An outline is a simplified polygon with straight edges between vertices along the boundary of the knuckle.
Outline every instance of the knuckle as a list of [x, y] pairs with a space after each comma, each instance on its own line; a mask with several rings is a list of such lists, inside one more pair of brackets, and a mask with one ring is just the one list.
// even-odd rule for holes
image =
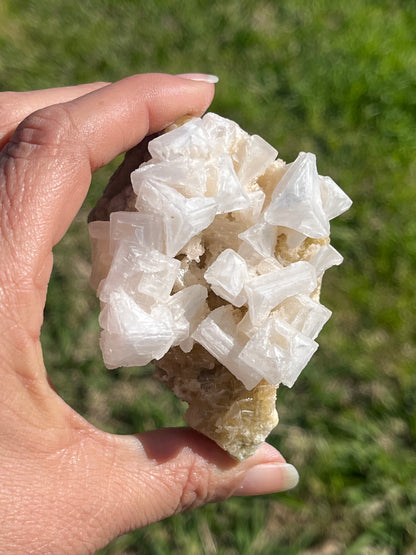
[[193, 460], [184, 471], [183, 476], [183, 486], [182, 491], [176, 512], [178, 513], [184, 511], [203, 505], [210, 501], [212, 494], [212, 481], [211, 470], [205, 465]]
[[67, 111], [61, 106], [55, 105], [37, 111], [28, 116], [18, 128], [17, 131], [18, 139], [23, 142], [31, 143], [35, 145], [42, 146], [57, 145], [61, 143], [63, 136], [67, 134], [69, 125]]
[[68, 109], [62, 104], [58, 104], [41, 109], [31, 114], [22, 121], [11, 138], [7, 146], [7, 154], [15, 158], [27, 158], [32, 152], [40, 149], [49, 155], [55, 156], [64, 143], [78, 131], [75, 128]]

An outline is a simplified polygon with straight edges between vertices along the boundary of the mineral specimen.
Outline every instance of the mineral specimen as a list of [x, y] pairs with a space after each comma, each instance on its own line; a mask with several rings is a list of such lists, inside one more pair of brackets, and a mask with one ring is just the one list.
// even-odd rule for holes
[[329, 244], [330, 220], [350, 208], [351, 201], [332, 179], [318, 175], [315, 155], [301, 152], [294, 162], [287, 164], [277, 158], [277, 151], [259, 136], [247, 134], [236, 123], [209, 112], [202, 118], [193, 118], [142, 144], [128, 154], [93, 213], [89, 227], [93, 253], [92, 280], [101, 301], [100, 325], [103, 329], [100, 342], [106, 367], [155, 365], [157, 378], [190, 405], [185, 417], [189, 425], [210, 437], [239, 461], [254, 453], [278, 422], [275, 404], [276, 389], [281, 384], [291, 387], [318, 347], [315, 339], [332, 313], [318, 302], [323, 273], [330, 267], [342, 263], [342, 256]]

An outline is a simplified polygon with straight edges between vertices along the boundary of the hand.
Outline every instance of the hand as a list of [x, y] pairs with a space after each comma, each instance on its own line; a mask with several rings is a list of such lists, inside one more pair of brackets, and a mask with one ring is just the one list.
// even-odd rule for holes
[[61, 239], [81, 205], [89, 187], [92, 172], [139, 142], [146, 134], [158, 131], [185, 114], [201, 115], [211, 102], [214, 90], [213, 84], [187, 78], [156, 74], [130, 77], [114, 84], [101, 83], [26, 93], [0, 93], [0, 326], [0, 474], [0, 543], [3, 553], [92, 553], [119, 535], [189, 508], [224, 499], [232, 494], [249, 495], [279, 491], [295, 485], [297, 473], [274, 448], [265, 444], [248, 461], [238, 464], [207, 438], [187, 428], [152, 431], [134, 436], [111, 435], [95, 428], [63, 402], [50, 386], [43, 362], [39, 338], [47, 287], [52, 267], [52, 247]]

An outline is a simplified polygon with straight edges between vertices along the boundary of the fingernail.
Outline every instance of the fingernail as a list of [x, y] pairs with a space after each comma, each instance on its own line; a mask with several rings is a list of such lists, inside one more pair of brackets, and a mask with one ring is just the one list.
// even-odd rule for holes
[[299, 480], [299, 475], [295, 467], [292, 464], [272, 463], [256, 465], [246, 473], [239, 487], [232, 495], [240, 496], [260, 495], [284, 491], [294, 488], [297, 484]]
[[206, 74], [194, 73], [187, 73], [183, 74], [177, 74], [176, 76], [186, 79], [197, 81], [201, 81], [214, 84], [218, 82], [219, 78], [215, 75]]

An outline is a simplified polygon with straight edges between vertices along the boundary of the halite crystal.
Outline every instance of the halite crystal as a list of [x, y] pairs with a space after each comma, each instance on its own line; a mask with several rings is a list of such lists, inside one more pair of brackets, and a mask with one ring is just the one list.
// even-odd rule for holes
[[252, 390], [262, 379], [262, 373], [257, 370], [255, 366], [251, 365], [246, 365], [242, 358], [240, 360], [240, 354], [243, 349], [244, 345], [238, 336], [236, 322], [234, 318], [234, 312], [231, 305], [219, 307], [211, 312], [200, 324], [194, 333], [193, 338], [199, 343], [222, 364], [243, 383], [247, 390]]
[[231, 249], [226, 249], [221, 253], [205, 272], [204, 277], [208, 284], [210, 284], [212, 291], [225, 300], [237, 307], [242, 306], [247, 300], [245, 295], [241, 294], [244, 286], [248, 280], [249, 276], [247, 265], [243, 257]]
[[296, 160], [290, 164], [279, 185], [273, 193], [271, 202], [264, 215], [266, 221], [270, 224], [286, 226], [313, 238], [323, 238], [329, 236], [329, 220], [324, 212], [320, 190], [320, 180], [317, 172], [315, 155], [301, 152]]
[[[142, 150], [135, 166], [130, 153], [112, 181], [107, 191], [93, 218], [110, 220], [90, 222], [90, 231], [93, 254], [92, 280], [102, 303], [100, 322], [102, 328], [101, 347], [107, 367], [144, 365], [152, 361], [156, 364], [156, 377], [190, 405], [185, 418], [190, 425], [209, 436], [236, 458], [240, 460], [252, 454], [277, 423], [274, 394], [281, 383], [291, 387], [318, 347], [315, 339], [332, 313], [318, 302], [322, 275], [330, 266], [342, 263], [342, 257], [329, 243], [329, 221], [349, 208], [352, 202], [330, 177], [318, 176], [315, 155], [303, 152], [290, 165], [277, 158], [277, 151], [259, 136], [248, 134], [235, 123], [210, 112], [202, 118], [194, 118], [148, 142], [149, 159]], [[124, 182], [126, 171], [131, 168], [131, 182]]]
[[271, 311], [287, 298], [302, 292], [309, 294], [315, 289], [317, 285], [316, 274], [313, 267], [310, 263], [303, 261], [299, 261], [283, 268], [279, 268], [253, 278], [248, 281], [245, 286], [245, 290], [248, 300], [249, 315], [253, 326], [259, 326], [269, 315]]

